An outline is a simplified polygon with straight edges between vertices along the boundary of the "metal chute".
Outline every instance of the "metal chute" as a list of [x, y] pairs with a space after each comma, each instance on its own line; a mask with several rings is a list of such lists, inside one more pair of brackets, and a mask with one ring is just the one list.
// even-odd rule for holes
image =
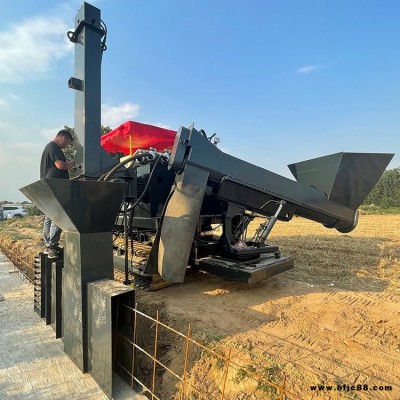
[[317, 158], [297, 163], [290, 164], [288, 167], [298, 182], [308, 186], [311, 186], [326, 194], [328, 199], [352, 209], [357, 209], [362, 203], [379, 179], [392, 158], [394, 154], [378, 153], [359, 153], [342, 152], [331, 155]]

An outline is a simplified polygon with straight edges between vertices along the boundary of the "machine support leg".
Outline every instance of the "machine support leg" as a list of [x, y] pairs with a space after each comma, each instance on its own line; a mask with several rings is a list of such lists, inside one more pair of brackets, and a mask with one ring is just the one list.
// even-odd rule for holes
[[271, 217], [266, 225], [264, 230], [261, 234], [259, 240], [260, 243], [264, 243], [272, 229], [276, 222], [277, 222], [279, 214], [281, 211], [283, 207], [286, 202], [282, 200], [279, 202], [279, 206], [275, 214]]

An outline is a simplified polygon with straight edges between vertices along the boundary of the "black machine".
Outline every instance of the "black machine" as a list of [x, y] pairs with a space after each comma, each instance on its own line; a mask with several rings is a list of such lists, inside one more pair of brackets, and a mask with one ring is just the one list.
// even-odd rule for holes
[[[277, 246], [267, 244], [266, 240], [276, 221], [289, 221], [296, 215], [318, 222], [328, 228], [334, 228], [343, 233], [351, 232], [357, 226], [358, 214], [357, 209], [374, 186], [393, 156], [392, 154], [350, 153], [338, 153], [288, 166], [298, 182], [286, 178], [224, 153], [201, 130], [180, 127], [171, 154], [150, 153], [147, 157], [138, 158], [136, 169], [121, 175], [117, 179], [127, 180], [129, 184], [121, 211], [125, 210], [125, 218], [120, 219], [115, 228], [115, 234], [125, 234], [125, 245], [129, 237], [131, 254], [135, 254], [135, 243], [143, 252], [142, 242], [149, 247], [148, 261], [132, 265], [135, 276], [147, 278], [159, 273], [166, 282], [183, 282], [188, 266], [214, 273], [226, 278], [252, 283], [292, 268], [294, 260], [281, 254]], [[254, 235], [248, 238], [247, 231], [249, 225], [256, 217], [263, 217]]]

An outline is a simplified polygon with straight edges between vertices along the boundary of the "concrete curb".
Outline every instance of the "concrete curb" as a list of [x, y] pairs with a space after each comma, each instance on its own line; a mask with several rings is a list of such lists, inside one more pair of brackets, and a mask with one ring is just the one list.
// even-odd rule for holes
[[[63, 351], [63, 342], [59, 339], [55, 339], [55, 332], [50, 326], [46, 326], [43, 321], [33, 309], [33, 286], [26, 280], [21, 279], [22, 275], [0, 250], [0, 399], [22, 400], [45, 399], [53, 400], [76, 399], [91, 399], [106, 400], [107, 398], [92, 377], [88, 374], [83, 374]], [[146, 399], [146, 397], [136, 394], [121, 380], [118, 384], [113, 398], [117, 400], [135, 400]]]

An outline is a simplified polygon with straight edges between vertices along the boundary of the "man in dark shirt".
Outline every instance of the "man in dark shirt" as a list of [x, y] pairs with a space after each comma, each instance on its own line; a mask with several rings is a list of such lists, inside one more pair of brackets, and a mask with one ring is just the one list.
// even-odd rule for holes
[[[76, 165], [74, 160], [66, 161], [66, 158], [62, 150], [71, 145], [73, 139], [71, 133], [67, 130], [64, 129], [59, 131], [55, 138], [49, 143], [45, 147], [42, 154], [40, 168], [40, 179], [45, 178], [68, 179], [69, 177], [68, 170]], [[56, 225], [45, 215], [43, 233], [46, 249], [43, 251], [48, 254], [48, 258], [57, 258], [61, 249], [58, 246], [61, 234], [61, 229]]]

